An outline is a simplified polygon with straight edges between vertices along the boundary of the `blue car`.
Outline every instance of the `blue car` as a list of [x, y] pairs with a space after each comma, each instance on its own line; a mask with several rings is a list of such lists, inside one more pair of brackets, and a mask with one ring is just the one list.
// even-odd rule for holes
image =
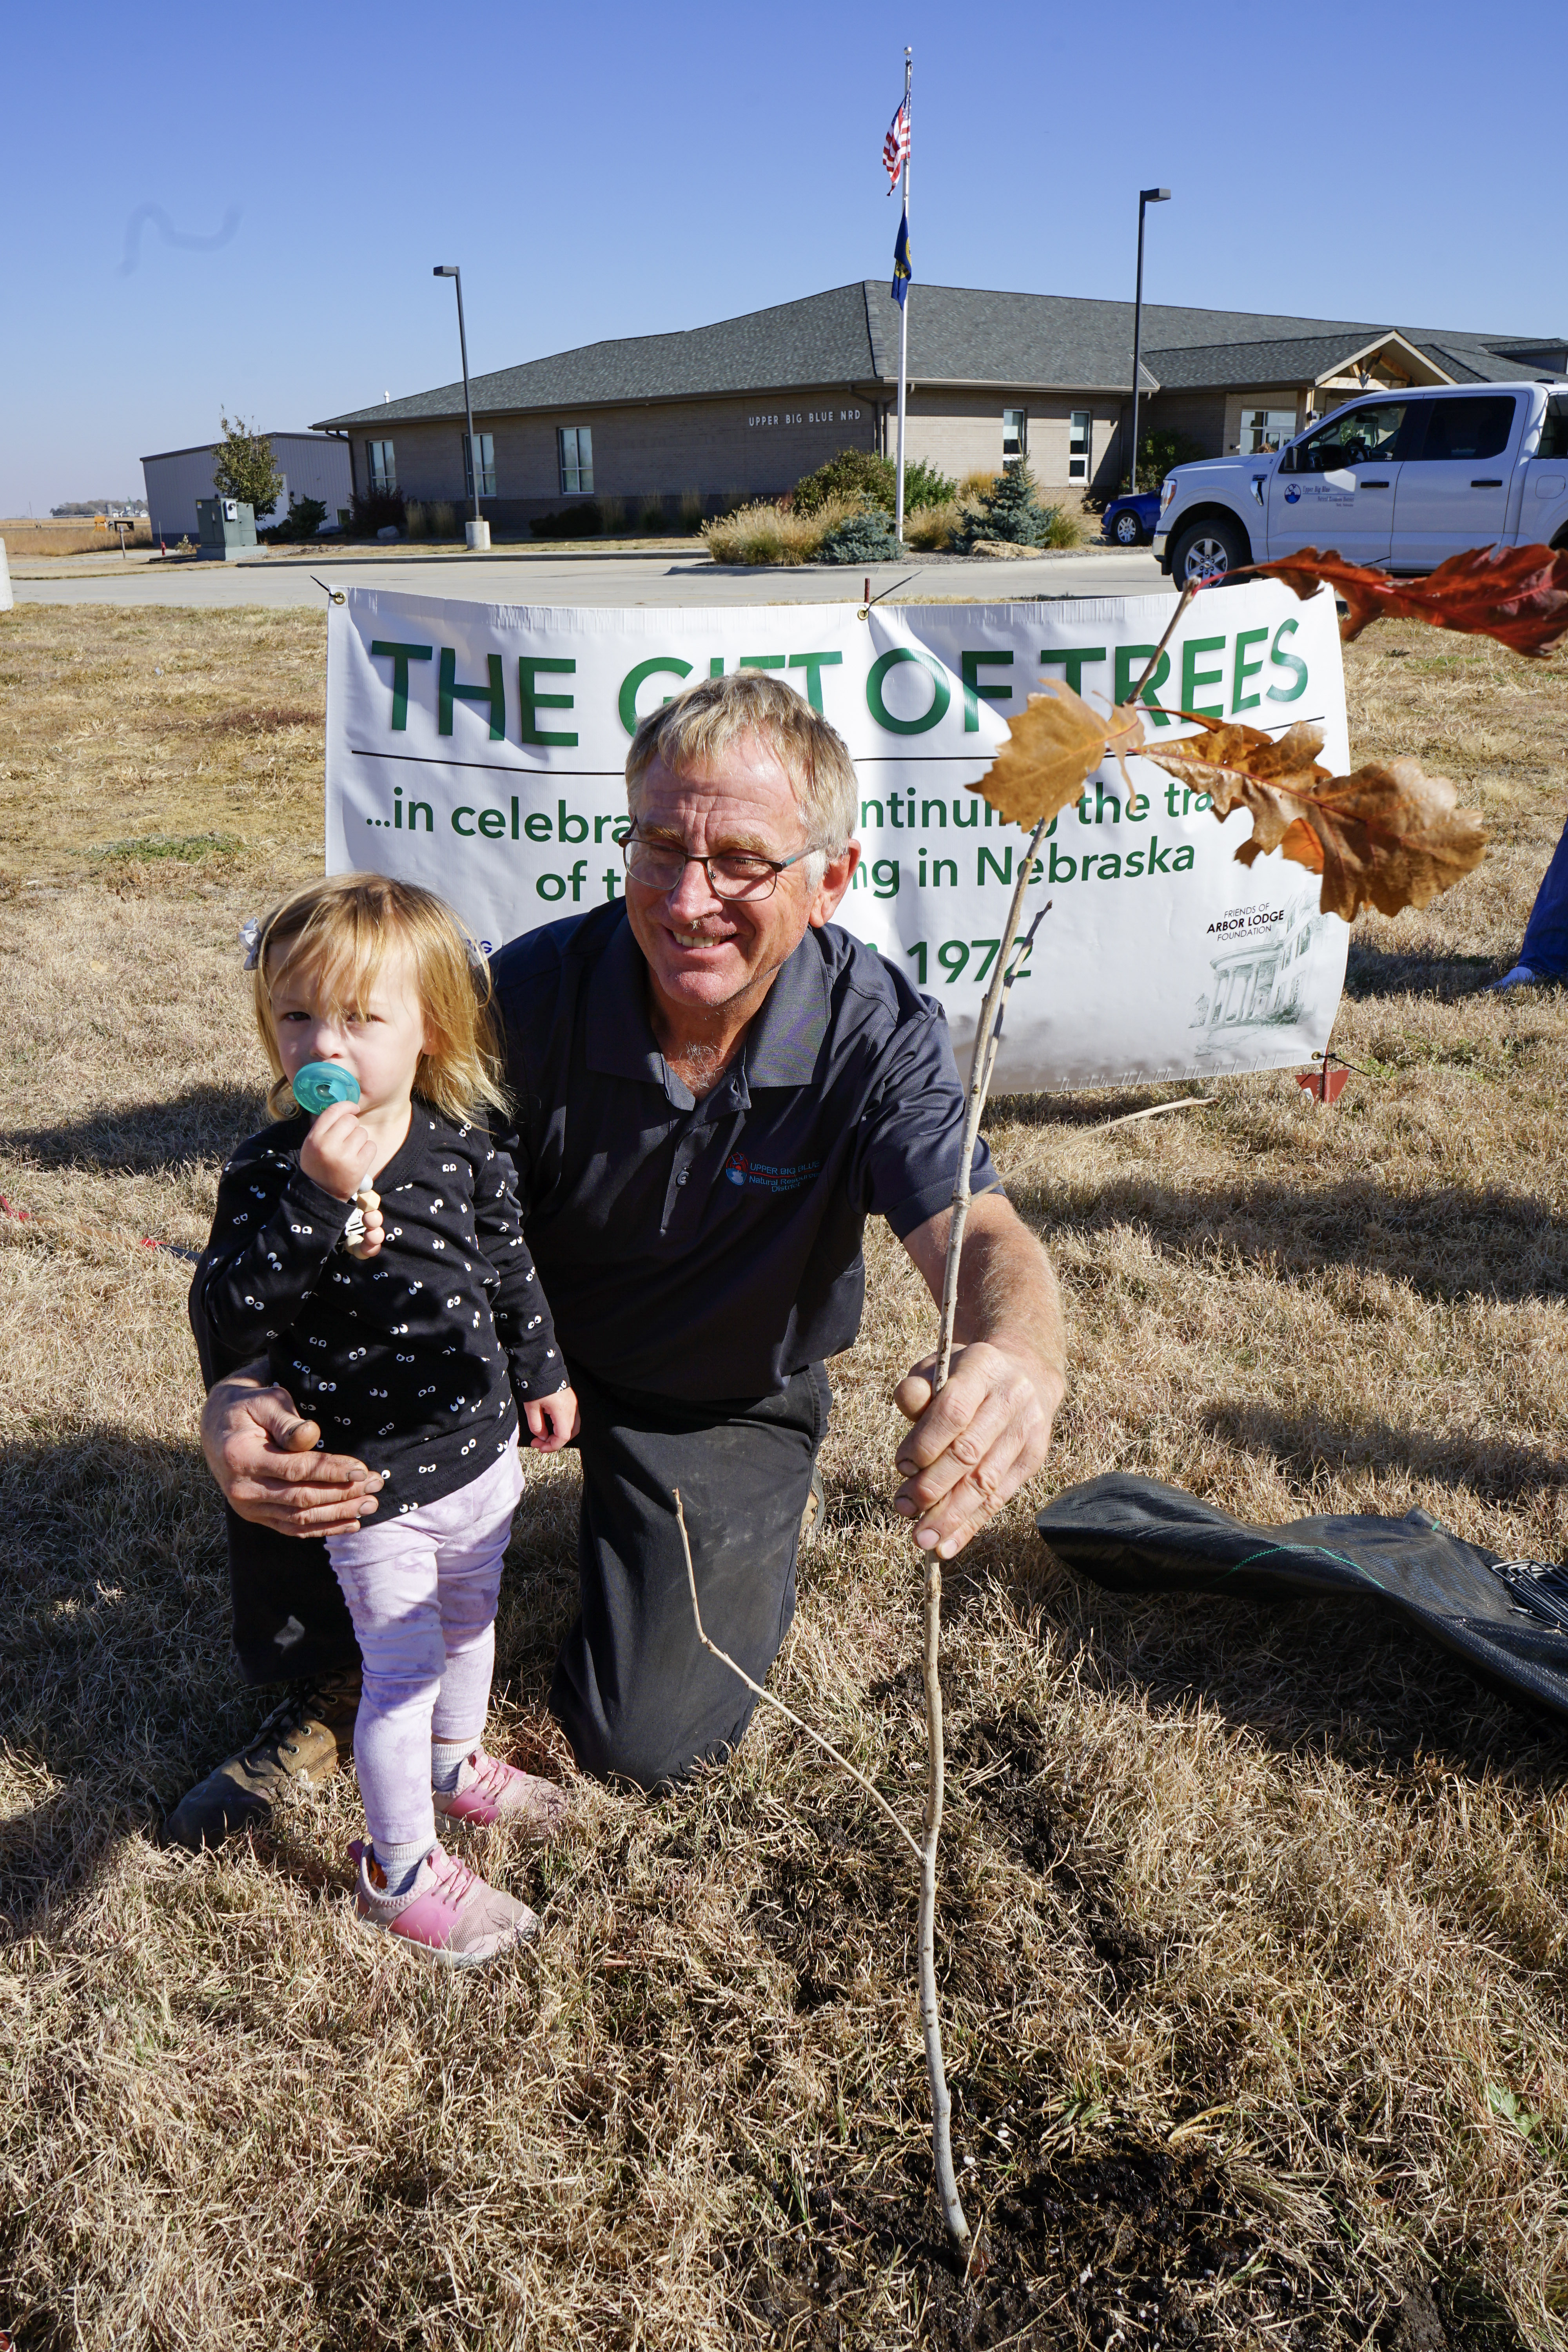
[[1153, 492], [1120, 496], [1110, 502], [1104, 511], [1102, 521], [1102, 537], [1108, 543], [1126, 547], [1147, 543], [1152, 537], [1161, 511], [1160, 493]]

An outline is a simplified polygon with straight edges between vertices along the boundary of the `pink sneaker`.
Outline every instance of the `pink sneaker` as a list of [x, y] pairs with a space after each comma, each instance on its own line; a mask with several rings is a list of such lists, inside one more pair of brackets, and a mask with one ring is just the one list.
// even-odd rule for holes
[[477, 1748], [462, 1761], [456, 1788], [449, 1791], [433, 1790], [435, 1812], [447, 1819], [488, 1826], [501, 1819], [542, 1839], [552, 1835], [563, 1826], [571, 1807], [565, 1792], [552, 1782], [529, 1775]]
[[411, 1889], [394, 1898], [384, 1892], [384, 1878], [368, 1843], [355, 1840], [350, 1850], [358, 1865], [357, 1915], [367, 1927], [396, 1937], [420, 1958], [448, 1968], [468, 1968], [480, 1965], [506, 1948], [530, 1941], [539, 1933], [541, 1921], [526, 1906], [493, 1888], [437, 1844], [421, 1864]]

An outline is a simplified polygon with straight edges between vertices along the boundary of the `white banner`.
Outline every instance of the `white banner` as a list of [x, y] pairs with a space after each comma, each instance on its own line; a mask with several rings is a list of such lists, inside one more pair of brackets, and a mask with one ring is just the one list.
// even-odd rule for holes
[[[1127, 697], [1170, 617], [1173, 594], [984, 605], [761, 605], [746, 608], [536, 609], [343, 586], [329, 609], [326, 851], [329, 872], [369, 867], [425, 884], [445, 896], [487, 946], [620, 894], [625, 755], [637, 718], [688, 680], [750, 666], [776, 671], [826, 713], [847, 740], [860, 777], [862, 862], [836, 919], [944, 1003], [963, 1068], [1026, 836], [972, 793], [1015, 713], [1044, 678], [1066, 678], [1099, 709]], [[1136, 759], [1125, 782], [1111, 761], [1053, 825], [1025, 903], [1052, 902], [1012, 995], [995, 1081], [1004, 1091], [1188, 1077], [1301, 1064], [1326, 1045], [1346, 966], [1347, 927], [1317, 912], [1319, 879], [1275, 854], [1244, 868], [1233, 857], [1251, 822], [1238, 812], [1221, 825], [1193, 793]], [[1149, 692], [1156, 705], [1242, 719], [1277, 732], [1298, 719], [1319, 723], [1336, 772], [1349, 769], [1342, 662], [1333, 597], [1301, 602], [1274, 582], [1207, 592], [1193, 603]], [[1148, 730], [1167, 741], [1192, 730], [1152, 707]]]

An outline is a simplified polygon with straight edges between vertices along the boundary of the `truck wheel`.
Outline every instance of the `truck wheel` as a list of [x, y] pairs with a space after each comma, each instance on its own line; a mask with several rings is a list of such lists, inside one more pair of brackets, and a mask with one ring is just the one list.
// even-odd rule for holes
[[1143, 534], [1137, 514], [1130, 509], [1116, 516], [1113, 526], [1113, 538], [1121, 546], [1134, 546], [1142, 542]]
[[1172, 576], [1183, 587], [1191, 580], [1218, 580], [1250, 562], [1250, 548], [1240, 527], [1225, 517], [1208, 517], [1187, 527], [1179, 534], [1173, 551]]

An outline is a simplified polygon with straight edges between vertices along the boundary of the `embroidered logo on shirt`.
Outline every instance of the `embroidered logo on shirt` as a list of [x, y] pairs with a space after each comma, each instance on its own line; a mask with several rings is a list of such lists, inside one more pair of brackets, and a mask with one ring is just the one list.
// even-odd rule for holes
[[794, 1192], [812, 1181], [820, 1172], [822, 1162], [816, 1160], [786, 1165], [759, 1159], [742, 1152], [734, 1152], [725, 1163], [723, 1173], [729, 1182], [738, 1187], [756, 1189], [776, 1195]]

